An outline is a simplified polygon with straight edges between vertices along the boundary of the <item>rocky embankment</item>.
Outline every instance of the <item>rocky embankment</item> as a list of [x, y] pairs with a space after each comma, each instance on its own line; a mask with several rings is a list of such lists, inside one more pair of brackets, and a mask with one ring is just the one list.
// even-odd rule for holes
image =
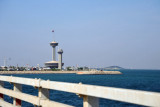
[[78, 72], [76, 73], [78, 74], [123, 74], [119, 71], [80, 71]]

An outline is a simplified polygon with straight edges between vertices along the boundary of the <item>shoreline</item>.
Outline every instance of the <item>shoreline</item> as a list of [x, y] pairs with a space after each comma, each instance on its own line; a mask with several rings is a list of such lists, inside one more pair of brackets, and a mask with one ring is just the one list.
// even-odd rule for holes
[[0, 71], [0, 74], [69, 74], [73, 73], [82, 75], [85, 74], [103, 74], [101, 75], [108, 74], [123, 74], [119, 71]]
[[68, 73], [75, 73], [78, 71], [0, 71], [0, 74], [55, 74]]

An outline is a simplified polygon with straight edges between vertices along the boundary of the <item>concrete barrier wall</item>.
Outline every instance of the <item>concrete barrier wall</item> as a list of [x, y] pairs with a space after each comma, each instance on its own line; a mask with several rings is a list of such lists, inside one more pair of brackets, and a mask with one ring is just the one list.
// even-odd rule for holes
[[[32, 79], [16, 77], [8, 76], [0, 76], [0, 81], [5, 81], [17, 84], [22, 84], [29, 85], [43, 89], [39, 90], [41, 93], [42, 94], [46, 94], [46, 89], [50, 89], [68, 92], [78, 94], [78, 95], [83, 97], [84, 101], [84, 107], [98, 107], [99, 102], [98, 98], [102, 98], [120, 101], [125, 102], [142, 105], [149, 106], [160, 106], [160, 93], [155, 92], [151, 92], [135, 90], [126, 89], [118, 88], [107, 87], [91, 85], [80, 84], [72, 83], [59, 82], [42, 80], [40, 79]], [[41, 99], [41, 97], [38, 97], [29, 95], [19, 92], [14, 92], [14, 91], [2, 88], [0, 88], [0, 93], [17, 98], [34, 104], [37, 105], [46, 105], [46, 107], [50, 107], [49, 106], [48, 104], [52, 104], [53, 102], [48, 102], [48, 100]], [[24, 97], [22, 98], [17, 96], [17, 94]], [[55, 104], [59, 104], [60, 103], [53, 103]], [[44, 91], [41, 90], [44, 89]]]

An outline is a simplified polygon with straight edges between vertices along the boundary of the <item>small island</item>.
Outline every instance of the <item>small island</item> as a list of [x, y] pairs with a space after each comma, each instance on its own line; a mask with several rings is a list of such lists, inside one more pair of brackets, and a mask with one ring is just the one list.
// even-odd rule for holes
[[120, 70], [124, 69], [124, 68], [117, 66], [111, 66], [103, 68], [105, 70]]

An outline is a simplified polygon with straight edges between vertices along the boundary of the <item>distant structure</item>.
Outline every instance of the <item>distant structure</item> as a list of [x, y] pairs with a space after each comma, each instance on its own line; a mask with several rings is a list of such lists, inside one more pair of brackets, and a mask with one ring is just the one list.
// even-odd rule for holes
[[61, 48], [58, 52], [59, 55], [58, 56], [59, 65], [58, 63], [58, 69], [62, 69], [62, 58], [63, 50]]
[[[62, 63], [62, 55], [63, 51], [61, 48], [58, 52], [59, 56], [59, 61], [56, 61], [56, 46], [58, 46], [58, 43], [54, 41], [50, 43], [50, 46], [52, 46], [52, 61], [46, 62], [45, 65], [46, 67], [55, 68], [62, 69], [62, 67], [64, 63]], [[54, 32], [54, 30], [51, 31]]]

